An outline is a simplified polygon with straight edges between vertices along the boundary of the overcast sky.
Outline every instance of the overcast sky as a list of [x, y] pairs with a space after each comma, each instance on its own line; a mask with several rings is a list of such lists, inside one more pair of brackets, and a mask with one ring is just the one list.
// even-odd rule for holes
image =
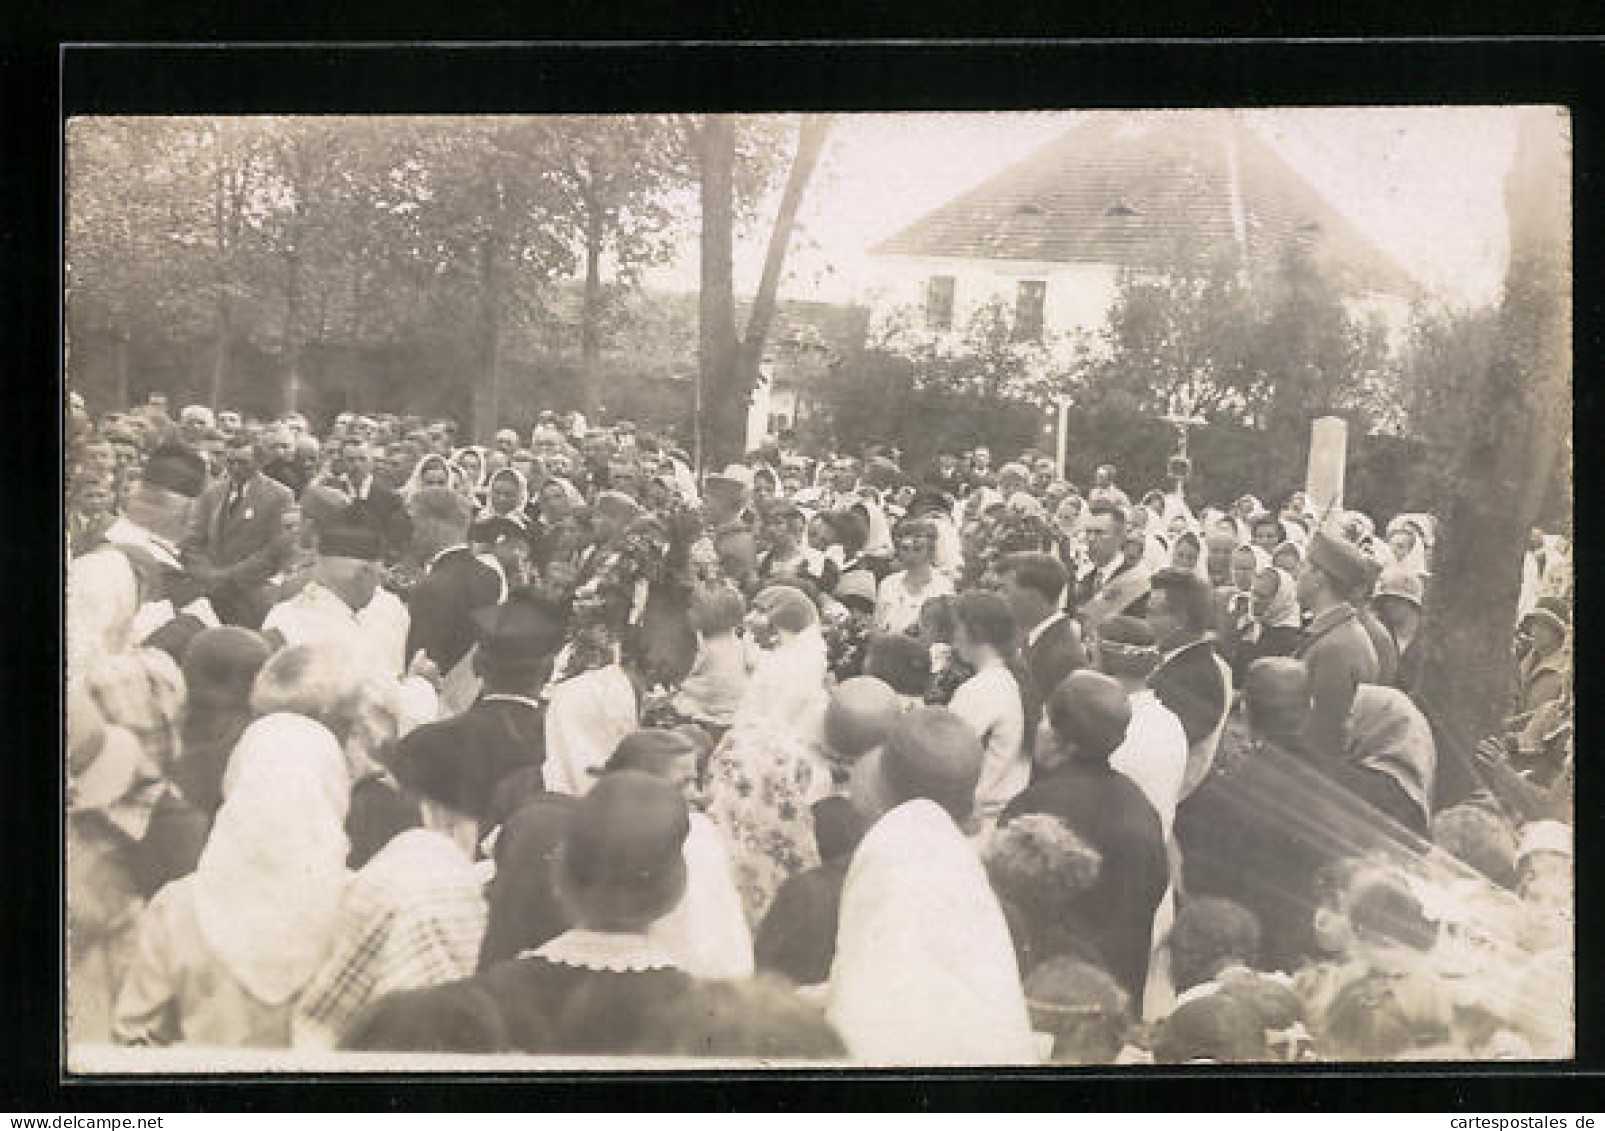
[[[1514, 115], [1504, 108], [1425, 108], [1310, 109], [1243, 112], [1254, 128], [1363, 232], [1430, 290], [1451, 303], [1485, 303], [1496, 299], [1506, 258], [1506, 220], [1502, 204], [1503, 181], [1514, 151]], [[782, 297], [848, 301], [860, 292], [867, 249], [936, 207], [1039, 148], [1089, 114], [1069, 112], [981, 114], [871, 114], [842, 116], [803, 206], [799, 239], [792, 249]], [[760, 271], [766, 227], [737, 248], [737, 289], [750, 293]], [[696, 288], [697, 256], [693, 238], [674, 264], [648, 277], [656, 285]]]

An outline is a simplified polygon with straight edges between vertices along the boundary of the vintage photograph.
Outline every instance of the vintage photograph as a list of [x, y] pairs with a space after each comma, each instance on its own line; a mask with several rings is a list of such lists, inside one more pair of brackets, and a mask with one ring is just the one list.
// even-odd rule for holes
[[1574, 1056], [1571, 134], [1562, 107], [1362, 107], [937, 113], [71, 117], [64, 128], [64, 1040], [68, 1073], [847, 1066], [1120, 1066], [1568, 1060]]

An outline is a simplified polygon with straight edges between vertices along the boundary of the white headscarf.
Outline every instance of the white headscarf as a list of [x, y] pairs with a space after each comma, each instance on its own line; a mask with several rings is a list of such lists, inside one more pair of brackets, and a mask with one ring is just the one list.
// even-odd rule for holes
[[962, 572], [964, 561], [963, 541], [957, 526], [948, 511], [936, 511], [925, 516], [933, 524], [937, 533], [933, 558], [933, 567], [937, 572], [945, 574], [956, 583]]
[[1391, 539], [1392, 535], [1402, 529], [1412, 536], [1412, 547], [1402, 558], [1394, 552], [1390, 541], [1384, 544], [1387, 562], [1398, 566], [1417, 576], [1424, 576], [1428, 573], [1424, 536], [1414, 525], [1395, 521], [1389, 524], [1387, 531], [1387, 538]]
[[892, 555], [895, 551], [890, 525], [880, 504], [869, 498], [860, 498], [852, 505], [863, 507], [867, 515], [869, 530], [867, 540], [862, 552], [869, 555], [882, 556]]
[[1171, 546], [1167, 564], [1173, 565], [1177, 548], [1183, 539], [1190, 537], [1194, 540], [1198, 550], [1197, 558], [1190, 570], [1202, 579], [1206, 584], [1213, 588], [1207, 565], [1208, 557], [1207, 545], [1202, 535], [1190, 528], [1175, 536], [1171, 541]]
[[1019, 516], [1028, 518], [1033, 517], [1046, 520], [1046, 513], [1040, 500], [1025, 491], [1017, 491], [1006, 500], [1006, 505]]
[[797, 734], [805, 734], [823, 712], [827, 697], [824, 685], [827, 669], [827, 649], [819, 627], [816, 623], [795, 634], [784, 634], [776, 648], [763, 650], [758, 655], [747, 690], [737, 714], [737, 721], [761, 719], [781, 724]]
[[1256, 571], [1256, 582], [1263, 573], [1271, 573], [1277, 578], [1278, 587], [1262, 614], [1255, 617], [1264, 628], [1301, 627], [1301, 611], [1296, 598], [1296, 581], [1292, 575], [1279, 567], [1268, 566]]
[[1182, 496], [1172, 493], [1163, 496], [1163, 510], [1160, 517], [1162, 524], [1167, 532], [1172, 519], [1179, 517], [1183, 519], [1187, 529], [1196, 532], [1200, 529], [1197, 519]]
[[1155, 530], [1151, 527], [1144, 532], [1144, 549], [1141, 565], [1148, 573], [1152, 574], [1169, 565], [1171, 556], [1170, 537], [1167, 531]]
[[785, 602], [791, 615], [803, 618], [798, 623], [784, 627], [775, 625], [779, 639], [774, 648], [760, 650], [753, 666], [752, 676], [736, 714], [736, 723], [764, 722], [780, 725], [795, 734], [805, 734], [821, 720], [828, 699], [824, 686], [828, 665], [827, 650], [814, 603], [798, 591], [776, 585], [759, 593], [753, 600], [754, 615], [769, 613], [770, 594]]
[[[525, 515], [530, 496], [527, 479], [520, 471], [512, 467], [504, 467], [492, 472], [486, 481], [487, 498], [477, 517], [477, 521], [484, 521], [499, 517], [508, 519], [521, 526], [527, 521]], [[499, 477], [508, 476], [514, 478], [518, 491], [518, 496], [511, 511], [502, 514], [494, 510], [490, 495], [490, 488]]]
[[764, 462], [759, 462], [752, 469], [752, 479], [754, 483], [759, 474], [767, 474], [774, 486], [775, 498], [786, 498], [781, 477], [777, 469]]
[[568, 478], [560, 476], [550, 476], [545, 483], [556, 483], [562, 491], [568, 504], [573, 508], [580, 508], [586, 506], [586, 501], [583, 495]]
[[[1071, 493], [1060, 500], [1053, 517], [1054, 525], [1063, 533], [1072, 537], [1079, 537], [1086, 515], [1087, 502], [1080, 494]], [[1068, 512], [1073, 509], [1075, 513], [1072, 518]]]
[[347, 877], [345, 861], [349, 846], [344, 829], [351, 785], [340, 746], [329, 729], [300, 715], [274, 714], [257, 720], [244, 732], [234, 750], [224, 785], [224, 800], [194, 875], [194, 910], [204, 941], [245, 988], [267, 1005], [278, 1005], [294, 997], [321, 966], [333, 941]]
[[899, 805], [876, 822], [855, 851], [843, 887], [835, 956], [830, 976], [827, 1012], [854, 1059], [880, 1064], [1031, 1064], [1039, 1061], [1009, 930], [977, 853], [946, 812], [930, 800], [919, 799]]
[[[477, 445], [468, 445], [455, 451], [449, 465], [461, 475], [463, 486], [470, 493], [477, 491], [485, 486], [489, 472], [487, 448]], [[462, 457], [471, 452], [476, 458], [479, 468], [477, 476], [471, 477], [462, 464]]]
[[647, 935], [676, 958], [678, 967], [695, 978], [736, 979], [751, 977], [755, 971], [752, 937], [742, 902], [733, 877], [729, 850], [722, 832], [704, 813], [693, 811], [690, 815], [689, 833], [681, 851], [686, 862], [687, 886], [679, 904], [672, 912], [652, 923]]
[[132, 645], [133, 620], [138, 608], [138, 587], [133, 569], [127, 557], [119, 551], [108, 548], [90, 552], [72, 560], [67, 571], [66, 645], [68, 678], [78, 675], [84, 661], [93, 656], [122, 653]]
[[421, 476], [426, 469], [433, 466], [438, 466], [447, 472], [447, 486], [453, 486], [460, 478], [460, 474], [447, 458], [437, 453], [427, 453], [418, 460], [401, 491], [404, 498], [409, 499], [423, 487]]

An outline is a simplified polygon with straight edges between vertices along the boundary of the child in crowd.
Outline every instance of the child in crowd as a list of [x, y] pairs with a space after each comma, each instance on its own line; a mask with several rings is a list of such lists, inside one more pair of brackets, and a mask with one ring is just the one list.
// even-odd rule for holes
[[700, 586], [691, 601], [690, 621], [698, 636], [698, 649], [692, 669], [673, 701], [674, 708], [685, 717], [720, 728], [729, 727], [746, 692], [751, 670], [746, 648], [736, 632], [746, 617], [746, 603], [738, 590], [729, 584], [711, 583]]
[[1058, 956], [1036, 966], [1026, 979], [1024, 987], [1034, 1029], [1045, 1041], [1045, 1061], [1063, 1064], [1107, 1064], [1115, 1062], [1133, 1022], [1129, 996], [1109, 974], [1096, 965], [1070, 956]]

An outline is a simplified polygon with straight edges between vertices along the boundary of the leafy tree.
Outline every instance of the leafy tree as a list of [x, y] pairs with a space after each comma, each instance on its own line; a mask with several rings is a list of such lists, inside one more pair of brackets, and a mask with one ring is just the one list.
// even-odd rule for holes
[[1351, 313], [1333, 279], [1318, 266], [1310, 250], [1295, 243], [1284, 254], [1267, 309], [1259, 325], [1247, 370], [1263, 377], [1263, 385], [1248, 406], [1265, 430], [1275, 433], [1289, 430], [1302, 434], [1312, 416], [1339, 415], [1346, 417], [1357, 430], [1366, 430], [1388, 407], [1376, 399], [1389, 389], [1387, 343], [1380, 323]]
[[1499, 728], [1508, 700], [1512, 674], [1511, 647], [1526, 536], [1554, 480], [1557, 463], [1567, 458], [1565, 439], [1570, 430], [1571, 354], [1569, 170], [1565, 134], [1553, 110], [1520, 110], [1517, 151], [1506, 185], [1506, 209], [1510, 219], [1510, 258], [1491, 348], [1481, 364], [1468, 365], [1469, 403], [1454, 494], [1445, 510], [1422, 633], [1423, 683], [1417, 698], [1439, 729], [1441, 795], [1447, 801], [1471, 788], [1470, 753], [1479, 739]]
[[[737, 336], [731, 280], [709, 290], [709, 308], [728, 302], [728, 326], [702, 350], [714, 375], [704, 392], [729, 446], [739, 447], [743, 404], [756, 376], [801, 198], [826, 138], [826, 120], [639, 116], [605, 118], [343, 118], [85, 119], [69, 131], [69, 370], [80, 384], [108, 356], [112, 400], [127, 403], [132, 355], [159, 365], [165, 385], [205, 386], [214, 405], [234, 397], [271, 412], [314, 390], [355, 402], [363, 388], [386, 383], [387, 399], [470, 416], [479, 433], [499, 422], [508, 372], [554, 389], [577, 388], [580, 407], [591, 407], [604, 378], [620, 371], [605, 359], [611, 333], [628, 354], [633, 305], [620, 301], [637, 285], [639, 269], [665, 255], [678, 216], [692, 213], [691, 184], [707, 190], [702, 157], [718, 151], [729, 175], [705, 236], [726, 244], [753, 225], [770, 224], [770, 249], [758, 295]], [[585, 269], [577, 320], [564, 306], [552, 284], [582, 263]], [[562, 372], [576, 324], [582, 374], [551, 384], [538, 374]], [[772, 190], [780, 190], [777, 214], [759, 216]], [[472, 405], [453, 400], [471, 387]]]
[[1048, 363], [1048, 350], [1042, 343], [1018, 339], [1009, 305], [997, 298], [978, 307], [968, 318], [957, 341], [939, 338], [923, 331], [914, 312], [906, 310], [897, 311], [877, 328], [872, 347], [884, 353], [900, 355], [911, 363], [915, 388], [977, 397], [998, 402], [1023, 402], [1039, 400]]
[[804, 115], [796, 124], [796, 144], [769, 237], [761, 279], [742, 335], [737, 335], [734, 298], [733, 245], [738, 217], [738, 182], [761, 185], [769, 156], [774, 152], [769, 135], [772, 124], [717, 115], [682, 120], [687, 145], [696, 162], [701, 210], [701, 286], [699, 312], [698, 458], [714, 466], [740, 455], [744, 446], [746, 417], [776, 304], [781, 273], [804, 192], [817, 165], [831, 126], [829, 116]]
[[168, 204], [156, 185], [155, 168], [162, 151], [131, 119], [82, 117], [69, 122], [66, 171], [67, 222], [65, 255], [66, 311], [70, 360], [82, 338], [104, 333], [115, 343], [113, 399], [121, 405], [129, 400], [129, 354], [132, 341], [152, 335], [175, 317], [177, 297], [173, 283], [183, 249], [161, 234], [168, 218]]
[[211, 292], [216, 348], [210, 398], [213, 409], [220, 408], [227, 388], [236, 337], [258, 328], [253, 317], [261, 310], [253, 301], [257, 292], [251, 283], [252, 265], [265, 203], [260, 192], [266, 161], [261, 130], [257, 123], [232, 119], [203, 120], [192, 140], [192, 169], [202, 172], [210, 186], [202, 205], [209, 213], [207, 221], [191, 238], [191, 246], [202, 253], [208, 265], [197, 280]]
[[833, 371], [821, 391], [833, 425], [833, 436], [818, 438], [853, 450], [871, 442], [888, 442], [900, 448], [916, 464], [940, 451], [950, 451], [980, 443], [1009, 451], [1038, 440], [1043, 420], [1041, 396], [1045, 347], [1015, 338], [1010, 309], [1001, 300], [980, 306], [966, 323], [959, 341], [950, 346], [923, 331], [912, 311], [896, 311], [879, 325], [863, 353]]
[[1489, 358], [1498, 340], [1499, 318], [1497, 307], [1457, 310], [1422, 303], [1413, 310], [1406, 349], [1400, 367], [1409, 434], [1424, 444], [1432, 458], [1423, 460], [1416, 472], [1424, 479], [1423, 490], [1433, 510], [1440, 513], [1452, 497], [1460, 470], [1458, 453], [1472, 423], [1471, 416]]
[[264, 206], [261, 177], [264, 165], [259, 129], [238, 119], [78, 119], [69, 131], [68, 320], [84, 330], [108, 330], [118, 342], [118, 400], [127, 397], [126, 346], [139, 335], [204, 334], [215, 343], [209, 388], [214, 405], [224, 396], [235, 340], [259, 330], [251, 278]]
[[486, 436], [497, 425], [505, 354], [537, 321], [544, 287], [576, 265], [564, 195], [552, 174], [557, 158], [551, 133], [534, 118], [428, 119], [419, 132], [401, 181], [407, 193], [403, 213], [409, 217], [411, 265], [429, 317], [421, 332], [459, 345], [472, 388], [470, 435]]
[[322, 347], [332, 339], [349, 342], [360, 338], [363, 311], [374, 298], [371, 244], [379, 219], [378, 191], [388, 170], [385, 125], [364, 119], [295, 118], [269, 122], [268, 141], [271, 212], [262, 232], [270, 256], [280, 305], [279, 356], [284, 371], [283, 404], [295, 407], [302, 383], [302, 365], [307, 346]]
[[552, 173], [567, 195], [584, 262], [584, 288], [579, 320], [584, 389], [583, 412], [594, 414], [601, 384], [603, 337], [610, 293], [602, 277], [603, 257], [610, 257], [618, 279], [634, 283], [643, 267], [663, 261], [671, 249], [677, 216], [673, 194], [689, 185], [693, 174], [675, 122], [666, 116], [630, 115], [598, 118], [557, 117], [544, 122], [556, 157]]
[[1391, 364], [1384, 325], [1351, 310], [1340, 290], [1305, 247], [1292, 245], [1268, 280], [1251, 278], [1230, 256], [1202, 257], [1180, 246], [1172, 258], [1176, 268], [1164, 273], [1121, 270], [1115, 299], [1089, 365], [1066, 382], [1066, 390], [1083, 406], [1161, 415], [1177, 412], [1225, 422], [1252, 422], [1271, 435], [1302, 435], [1312, 415], [1341, 414], [1362, 430], [1390, 417], [1397, 376]]
[[1251, 292], [1234, 264], [1224, 259], [1203, 260], [1177, 252], [1177, 270], [1163, 275], [1123, 269], [1117, 278], [1117, 293], [1101, 335], [1101, 346], [1076, 391], [1078, 401], [1157, 415], [1173, 412], [1201, 415], [1207, 419], [1240, 417], [1248, 407], [1264, 397], [1269, 381], [1259, 364], [1257, 336], [1264, 323]]

